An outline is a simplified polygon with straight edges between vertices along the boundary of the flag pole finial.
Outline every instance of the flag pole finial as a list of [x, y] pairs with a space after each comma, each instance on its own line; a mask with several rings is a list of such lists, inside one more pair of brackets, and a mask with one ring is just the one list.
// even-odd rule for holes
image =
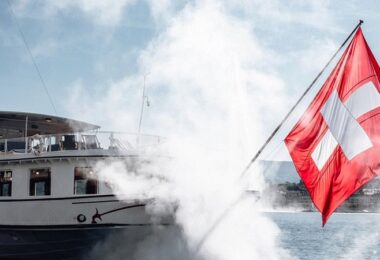
[[361, 19], [359, 19], [359, 26], [363, 24], [365, 22]]

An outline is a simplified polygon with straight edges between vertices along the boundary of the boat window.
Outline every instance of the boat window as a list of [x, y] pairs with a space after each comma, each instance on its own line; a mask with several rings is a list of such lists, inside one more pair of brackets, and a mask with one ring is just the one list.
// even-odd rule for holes
[[4, 171], [0, 171], [0, 196], [11, 196], [12, 190], [12, 171], [8, 170]]
[[62, 147], [61, 146], [60, 138], [57, 136], [50, 136], [48, 151], [52, 151], [52, 152], [56, 151], [60, 151]]
[[98, 194], [98, 182], [97, 177], [92, 168], [93, 167], [75, 167], [74, 172], [74, 194], [80, 195], [81, 194]]
[[99, 143], [97, 139], [96, 135], [82, 135], [83, 143], [84, 148], [87, 149], [98, 149], [99, 147]]
[[51, 186], [50, 188], [51, 182], [51, 173], [49, 168], [43, 168], [41, 169], [33, 169], [31, 170], [30, 179], [30, 196], [35, 196], [50, 195], [51, 193]]
[[25, 152], [25, 141], [21, 140], [22, 141], [15, 140], [17, 141], [8, 141], [7, 144], [7, 150], [10, 151], [18, 152], [22, 153]]
[[62, 146], [63, 150], [76, 150], [77, 148], [77, 144], [76, 140], [75, 135], [64, 135], [62, 138]]

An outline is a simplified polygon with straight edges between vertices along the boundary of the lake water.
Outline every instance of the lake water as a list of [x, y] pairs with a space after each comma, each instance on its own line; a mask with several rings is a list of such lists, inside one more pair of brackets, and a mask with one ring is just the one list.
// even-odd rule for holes
[[324, 228], [321, 227], [321, 217], [319, 213], [277, 213], [266, 213], [279, 227], [281, 231], [280, 243], [282, 247], [288, 250], [295, 259], [380, 259], [380, 238], [379, 234], [380, 228], [380, 214], [370, 213], [334, 213]]
[[[304, 213], [292, 213], [276, 212], [264, 214], [275, 222], [281, 231], [278, 243], [283, 249], [287, 250], [290, 255], [292, 260], [315, 259], [319, 260], [336, 259], [380, 259], [380, 214], [372, 213], [334, 213], [324, 228], [321, 227], [321, 217], [319, 213], [312, 212]], [[83, 259], [106, 260], [117, 260], [121, 259], [136, 260], [198, 260], [219, 259], [217, 258], [203, 258], [195, 257], [193, 253], [187, 249], [185, 239], [181, 231], [182, 229], [175, 226], [172, 226], [161, 229], [153, 235], [146, 238], [143, 242], [139, 240], [136, 245], [133, 240], [127, 240], [131, 233], [121, 231], [116, 235], [112, 235], [107, 242], [99, 245]]]

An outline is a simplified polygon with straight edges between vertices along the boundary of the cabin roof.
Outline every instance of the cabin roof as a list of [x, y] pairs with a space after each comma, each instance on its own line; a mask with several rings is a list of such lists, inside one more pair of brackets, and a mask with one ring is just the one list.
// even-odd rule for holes
[[100, 127], [96, 125], [84, 122], [66, 118], [48, 115], [23, 112], [0, 111], [0, 138], [8, 138], [25, 137], [25, 131], [27, 132], [26, 136], [32, 136], [36, 134], [43, 135], [66, 133], [81, 132], [99, 129]]

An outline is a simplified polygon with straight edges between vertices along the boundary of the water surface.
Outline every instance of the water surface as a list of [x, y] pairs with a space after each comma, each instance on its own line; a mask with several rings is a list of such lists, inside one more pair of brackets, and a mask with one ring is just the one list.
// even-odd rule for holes
[[281, 231], [280, 243], [282, 247], [288, 250], [294, 258], [303, 259], [380, 259], [380, 238], [379, 234], [380, 228], [380, 214], [376, 213], [334, 213], [324, 228], [321, 227], [321, 217], [319, 213], [310, 212], [306, 213], [294, 213], [276, 212], [274, 213], [266, 213], [279, 227]]

